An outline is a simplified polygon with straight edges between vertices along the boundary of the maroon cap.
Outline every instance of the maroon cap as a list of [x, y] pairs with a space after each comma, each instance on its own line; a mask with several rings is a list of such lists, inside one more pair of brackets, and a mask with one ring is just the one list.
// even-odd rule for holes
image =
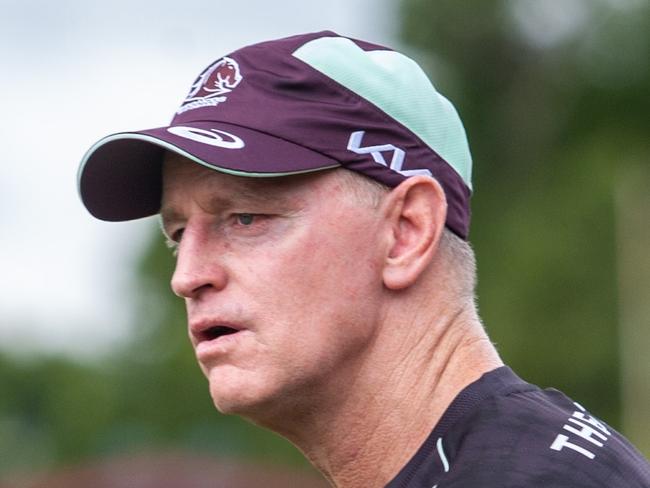
[[97, 218], [110, 221], [130, 220], [159, 213], [161, 198], [161, 166], [165, 151], [172, 151], [217, 171], [247, 177], [275, 177], [341, 167], [357, 172], [393, 188], [411, 175], [423, 174], [435, 177], [444, 189], [448, 204], [447, 226], [459, 236], [467, 238], [470, 216], [469, 206], [471, 161], [462, 124], [451, 104], [435, 90], [415, 62], [387, 48], [343, 37], [331, 32], [320, 32], [260, 43], [242, 48], [208, 66], [197, 78], [169, 126], [111, 135], [97, 142], [85, 155], [79, 170], [79, 191], [84, 205]]

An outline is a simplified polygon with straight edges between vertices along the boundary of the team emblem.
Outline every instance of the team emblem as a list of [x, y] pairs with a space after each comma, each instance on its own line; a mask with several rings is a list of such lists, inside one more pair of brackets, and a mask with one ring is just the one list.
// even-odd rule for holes
[[215, 106], [223, 102], [227, 99], [226, 94], [230, 93], [242, 80], [238, 63], [230, 57], [223, 57], [204, 70], [197, 78], [193, 84], [185, 100], [177, 112], [179, 114], [197, 108]]

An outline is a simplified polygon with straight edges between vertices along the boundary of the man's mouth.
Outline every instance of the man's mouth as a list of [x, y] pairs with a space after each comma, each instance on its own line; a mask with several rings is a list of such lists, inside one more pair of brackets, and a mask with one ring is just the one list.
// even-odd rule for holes
[[208, 328], [200, 332], [196, 335], [198, 342], [211, 341], [220, 337], [237, 333], [240, 330], [230, 327], [221, 325], [217, 325]]
[[240, 341], [236, 340], [246, 335], [247, 329], [243, 326], [237, 323], [232, 323], [222, 320], [213, 318], [209, 319], [196, 319], [191, 322], [189, 327], [192, 341], [198, 358], [202, 358], [206, 359], [215, 354], [221, 354], [225, 351], [224, 347], [229, 350], [234, 347]]

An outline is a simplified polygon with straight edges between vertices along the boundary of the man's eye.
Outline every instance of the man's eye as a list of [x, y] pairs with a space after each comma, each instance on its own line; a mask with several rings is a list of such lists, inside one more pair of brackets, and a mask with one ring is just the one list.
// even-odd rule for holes
[[182, 228], [175, 231], [171, 234], [170, 238], [173, 243], [177, 245], [181, 240], [184, 232], [184, 228]]
[[236, 215], [237, 223], [244, 226], [248, 226], [252, 224], [255, 218], [255, 214], [245, 213], [241, 213]]
[[174, 232], [170, 235], [167, 236], [166, 240], [166, 244], [168, 248], [172, 250], [172, 255], [176, 257], [178, 253], [178, 248], [184, 229], [179, 230]]

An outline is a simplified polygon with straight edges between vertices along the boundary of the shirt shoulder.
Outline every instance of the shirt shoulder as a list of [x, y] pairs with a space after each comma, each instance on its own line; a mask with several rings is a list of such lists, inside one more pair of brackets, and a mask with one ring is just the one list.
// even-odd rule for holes
[[650, 466], [641, 454], [620, 434], [559, 391], [551, 389], [543, 390], [518, 378], [508, 367], [502, 367], [488, 373], [462, 391], [452, 403], [423, 445], [387, 488], [537, 488], [650, 488]]
[[488, 397], [455, 428], [450, 430], [442, 441], [448, 448], [450, 470], [441, 478], [439, 487], [474, 486], [506, 488], [510, 487], [633, 488], [650, 488], [650, 466], [640, 453], [620, 434], [603, 422], [593, 416], [583, 407], [555, 389], [543, 390], [535, 388]]

